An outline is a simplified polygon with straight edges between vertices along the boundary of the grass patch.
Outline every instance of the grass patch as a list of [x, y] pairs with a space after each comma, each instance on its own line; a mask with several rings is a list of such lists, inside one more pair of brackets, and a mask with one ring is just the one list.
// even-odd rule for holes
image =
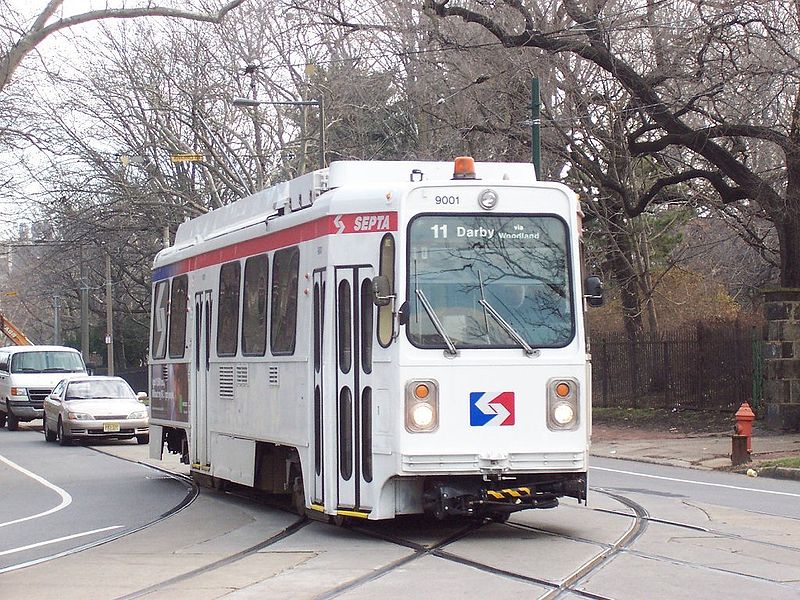
[[651, 430], [658, 431], [675, 431], [683, 433], [714, 433], [732, 431], [734, 419], [732, 412], [666, 409], [640, 408], [606, 408], [596, 407], [592, 410], [594, 423], [602, 425]]
[[779, 467], [792, 468], [796, 468], [800, 469], [800, 457], [788, 457], [786, 458], [769, 460], [759, 464], [760, 467], [767, 467], [772, 466]]

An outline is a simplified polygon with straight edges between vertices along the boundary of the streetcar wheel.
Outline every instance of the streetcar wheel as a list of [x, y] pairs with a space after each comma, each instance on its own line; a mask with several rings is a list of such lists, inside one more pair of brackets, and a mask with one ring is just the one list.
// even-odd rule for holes
[[292, 491], [292, 505], [295, 511], [301, 516], [306, 516], [306, 504], [302, 477], [296, 477], [295, 480]]
[[499, 523], [506, 523], [509, 519], [511, 513], [507, 512], [496, 512], [488, 514], [488, 519], [494, 522]]

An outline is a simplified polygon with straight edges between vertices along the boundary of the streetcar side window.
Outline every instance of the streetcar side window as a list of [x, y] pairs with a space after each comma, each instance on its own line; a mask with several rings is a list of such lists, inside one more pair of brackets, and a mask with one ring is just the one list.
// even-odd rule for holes
[[362, 469], [363, 477], [366, 482], [371, 482], [373, 478], [372, 426], [372, 388], [368, 386], [362, 391], [361, 413], [361, 449]]
[[[392, 234], [385, 234], [380, 243], [379, 264], [379, 275], [384, 276], [388, 279], [390, 286], [389, 295], [395, 294], [395, 242]], [[377, 335], [378, 341], [382, 347], [386, 348], [390, 345], [393, 335], [393, 324], [392, 303], [378, 308], [378, 316]]]
[[154, 359], [161, 359], [165, 358], [167, 350], [167, 336], [169, 293], [168, 281], [164, 280], [157, 283], [154, 290], [153, 297], [153, 320], [152, 343], [151, 354]]
[[351, 334], [352, 327], [351, 310], [352, 303], [350, 283], [344, 278], [339, 284], [338, 288], [337, 303], [338, 321], [337, 325], [338, 331], [338, 362], [342, 373], [347, 373], [351, 370], [352, 357]]
[[372, 293], [373, 295], [371, 279], [366, 278], [362, 281], [361, 288], [361, 300], [360, 304], [361, 314], [360, 343], [361, 341], [361, 360], [363, 373], [370, 374], [372, 370], [372, 355], [374, 323]]
[[169, 324], [169, 358], [183, 358], [185, 353], [186, 332], [188, 289], [188, 275], [183, 275], [174, 278], [172, 282]]
[[353, 472], [353, 453], [352, 420], [353, 412], [352, 394], [349, 387], [343, 387], [339, 396], [339, 456], [341, 477], [346, 481], [350, 480]]
[[276, 251], [273, 260], [273, 265], [271, 299], [270, 347], [273, 355], [290, 355], [294, 353], [296, 334], [297, 306], [299, 263], [299, 247], [292, 247]]
[[239, 261], [223, 264], [220, 270], [217, 333], [217, 356], [234, 356], [237, 352], [239, 309], [239, 304], [241, 269]]
[[321, 346], [322, 342], [321, 327], [321, 306], [320, 287], [319, 283], [314, 283], [313, 292], [313, 319], [314, 335], [313, 358], [315, 372], [319, 373], [321, 368]]
[[264, 356], [266, 351], [267, 313], [268, 279], [268, 255], [264, 254], [246, 259], [244, 273], [244, 287], [242, 305], [242, 354], [248, 356]]

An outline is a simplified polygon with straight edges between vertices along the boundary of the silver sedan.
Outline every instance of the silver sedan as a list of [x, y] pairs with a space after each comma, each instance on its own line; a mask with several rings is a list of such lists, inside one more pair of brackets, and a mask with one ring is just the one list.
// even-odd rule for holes
[[82, 376], [61, 380], [45, 400], [43, 427], [46, 441], [50, 442], [58, 440], [61, 445], [67, 445], [76, 439], [129, 439], [135, 437], [139, 444], [149, 443], [149, 420], [147, 406], [143, 404], [127, 383], [120, 377]]

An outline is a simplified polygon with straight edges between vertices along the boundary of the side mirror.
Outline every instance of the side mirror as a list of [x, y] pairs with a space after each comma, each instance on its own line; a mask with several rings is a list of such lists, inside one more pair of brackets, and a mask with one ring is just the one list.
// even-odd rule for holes
[[149, 398], [147, 392], [141, 391], [137, 393], [137, 399], [142, 403], [146, 405], [149, 405]]
[[390, 304], [394, 296], [391, 293], [391, 285], [387, 276], [383, 275], [372, 277], [372, 289], [373, 303], [377, 306], [386, 306]]
[[603, 294], [603, 285], [601, 279], [596, 276], [589, 276], [585, 279], [584, 286], [584, 298], [586, 298], [588, 305], [592, 307], [598, 307], [602, 306], [604, 301]]

